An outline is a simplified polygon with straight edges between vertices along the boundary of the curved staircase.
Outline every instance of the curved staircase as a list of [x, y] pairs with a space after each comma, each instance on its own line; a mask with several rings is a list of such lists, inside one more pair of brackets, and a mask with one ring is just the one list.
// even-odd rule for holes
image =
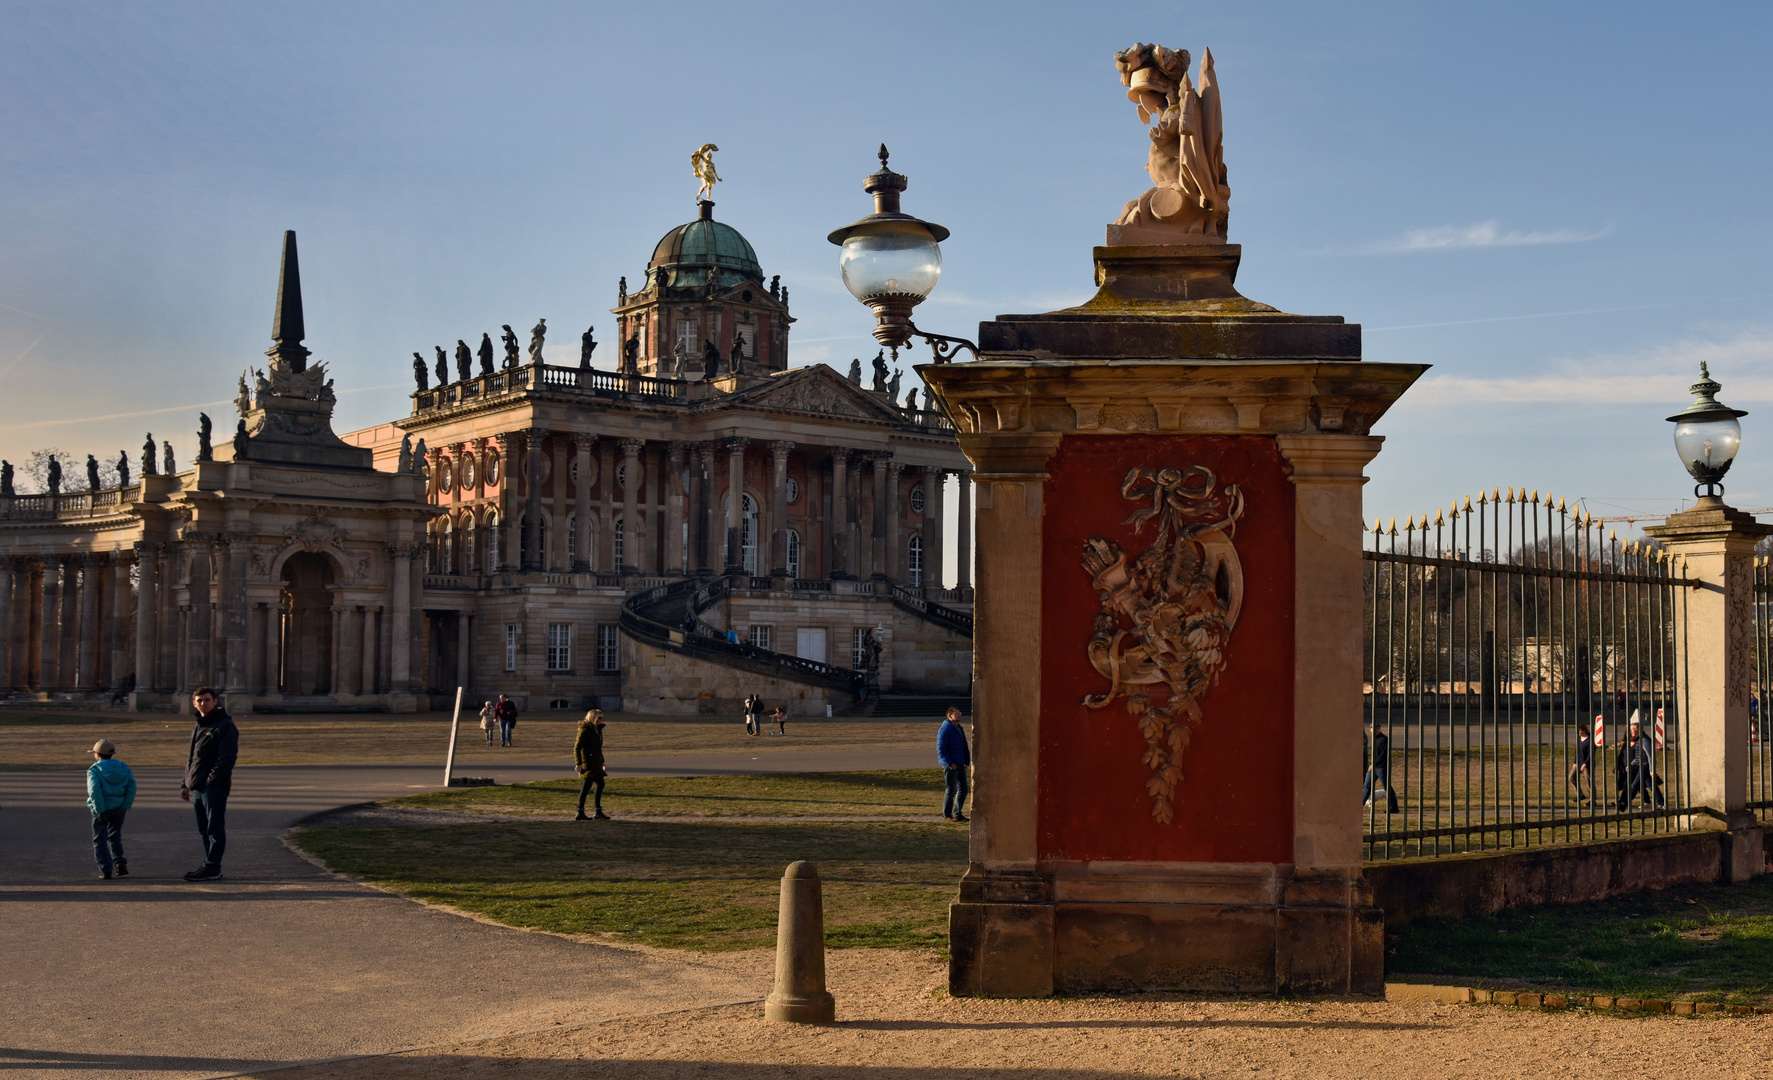
[[742, 643], [731, 643], [697, 620], [691, 630], [683, 629], [691, 617], [724, 599], [728, 591], [727, 578], [690, 579], [639, 592], [624, 602], [618, 624], [627, 636], [653, 647], [769, 677], [783, 679], [824, 688], [860, 693], [865, 681], [865, 673]]

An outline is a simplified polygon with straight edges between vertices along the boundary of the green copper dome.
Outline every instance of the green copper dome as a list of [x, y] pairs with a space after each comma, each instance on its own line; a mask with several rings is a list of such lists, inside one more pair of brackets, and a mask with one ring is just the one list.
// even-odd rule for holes
[[660, 240], [648, 265], [649, 274], [662, 268], [669, 272], [667, 285], [674, 288], [706, 286], [708, 267], [717, 267], [719, 288], [728, 288], [748, 281], [762, 286], [764, 279], [753, 247], [737, 230], [712, 218], [712, 203], [703, 202], [701, 218], [673, 229]]

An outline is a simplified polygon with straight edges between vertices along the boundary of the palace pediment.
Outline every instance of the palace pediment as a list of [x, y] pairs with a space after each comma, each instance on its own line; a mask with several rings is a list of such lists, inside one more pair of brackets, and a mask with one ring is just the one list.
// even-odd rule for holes
[[903, 415], [880, 397], [855, 385], [828, 365], [818, 364], [778, 373], [766, 382], [720, 400], [723, 407], [740, 406], [897, 423], [903, 422]]

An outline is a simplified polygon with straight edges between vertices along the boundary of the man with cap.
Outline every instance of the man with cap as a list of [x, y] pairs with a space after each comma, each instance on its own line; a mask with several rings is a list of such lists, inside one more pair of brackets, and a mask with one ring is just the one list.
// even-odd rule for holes
[[196, 716], [180, 798], [193, 804], [206, 859], [201, 867], [183, 875], [188, 882], [221, 878], [221, 863], [226, 844], [225, 813], [231, 786], [231, 777], [238, 755], [238, 729], [226, 710], [220, 706], [212, 688], [200, 687], [193, 693]]
[[99, 739], [90, 751], [95, 761], [87, 770], [87, 804], [92, 816], [92, 831], [94, 851], [103, 879], [129, 876], [121, 836], [125, 815], [136, 795], [136, 784], [130, 767], [114, 758], [116, 747], [110, 739]]

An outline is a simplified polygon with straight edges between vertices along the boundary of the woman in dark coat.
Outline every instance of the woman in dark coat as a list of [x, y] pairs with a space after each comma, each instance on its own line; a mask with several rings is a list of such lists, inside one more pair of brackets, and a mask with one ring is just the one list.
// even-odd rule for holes
[[[582, 780], [576, 820], [611, 820], [601, 809], [601, 798], [605, 786], [607, 770], [603, 753], [603, 735], [604, 717], [601, 710], [592, 710], [585, 715], [578, 728], [574, 749], [576, 768]], [[587, 795], [593, 795], [594, 816], [589, 817], [584, 813]]]

